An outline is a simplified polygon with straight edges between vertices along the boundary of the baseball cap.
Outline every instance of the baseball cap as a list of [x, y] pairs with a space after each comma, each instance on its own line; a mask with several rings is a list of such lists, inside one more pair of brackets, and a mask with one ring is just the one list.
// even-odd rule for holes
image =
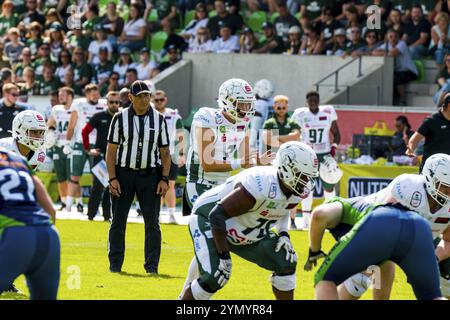
[[105, 46], [103, 46], [99, 48], [99, 52], [108, 52], [108, 48]]
[[148, 86], [145, 82], [140, 80], [137, 80], [133, 82], [130, 87], [130, 93], [134, 96], [138, 96], [139, 94], [146, 93], [151, 94], [151, 91]]
[[53, 31], [62, 31], [63, 29], [62, 25], [60, 23], [56, 22], [55, 22], [50, 25], [50, 29], [48, 30]]
[[122, 47], [119, 52], [121, 55], [124, 54], [129, 54], [129, 55], [131, 54], [131, 50], [127, 47]]
[[229, 24], [224, 21], [219, 21], [219, 22], [218, 24], [220, 28], [227, 28], [231, 29]]
[[140, 51], [140, 53], [150, 53], [150, 52], [149, 48], [145, 47], [143, 47]]
[[244, 28], [242, 33], [244, 34], [249, 33], [253, 33], [253, 31], [250, 27], [246, 27]]
[[343, 28], [339, 28], [335, 30], [334, 33], [335, 36], [344, 35], [345, 37], [346, 33], [346, 30]]
[[293, 27], [292, 25], [289, 29], [288, 34], [300, 34], [301, 32], [301, 30], [299, 26], [295, 25]]
[[172, 44], [167, 47], [167, 52], [174, 51], [178, 52], [178, 50], [176, 46], [177, 45]]
[[273, 29], [274, 27], [274, 25], [270, 22], [264, 22], [262, 25], [262, 29], [270, 28]]

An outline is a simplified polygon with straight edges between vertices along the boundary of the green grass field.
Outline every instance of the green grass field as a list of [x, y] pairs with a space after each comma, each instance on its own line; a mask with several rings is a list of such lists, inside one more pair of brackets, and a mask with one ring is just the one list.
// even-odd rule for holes
[[[187, 226], [162, 225], [163, 240], [161, 261], [159, 268], [160, 275], [155, 276], [147, 275], [143, 267], [144, 257], [143, 243], [144, 235], [144, 226], [140, 224], [127, 224], [126, 255], [122, 274], [110, 274], [107, 253], [107, 240], [109, 224], [101, 222], [75, 221], [60, 220], [57, 224], [62, 244], [61, 269], [61, 277], [58, 299], [84, 299], [93, 300], [116, 299], [176, 299], [183, 285], [189, 263], [193, 255], [192, 243], [188, 233]], [[234, 255], [233, 260], [233, 273], [230, 281], [225, 288], [215, 295], [213, 299], [259, 299], [264, 300], [273, 298], [270, 284], [268, 280], [270, 272], [262, 269]], [[308, 240], [306, 232], [296, 231], [291, 233], [291, 237], [299, 258], [295, 299], [314, 299], [313, 282], [313, 273], [306, 273], [302, 268], [307, 255]], [[395, 282], [391, 299], [415, 299], [411, 289], [406, 282], [405, 276], [401, 270], [397, 269]], [[10, 294], [2, 294], [0, 299], [26, 299], [24, 295]], [[20, 277], [15, 283], [18, 288], [27, 293], [24, 277]], [[324, 249], [328, 250], [333, 245], [334, 241], [328, 233], [324, 242]], [[80, 273], [79, 282], [73, 277], [78, 269]], [[363, 299], [371, 299], [370, 292], [365, 295]]]

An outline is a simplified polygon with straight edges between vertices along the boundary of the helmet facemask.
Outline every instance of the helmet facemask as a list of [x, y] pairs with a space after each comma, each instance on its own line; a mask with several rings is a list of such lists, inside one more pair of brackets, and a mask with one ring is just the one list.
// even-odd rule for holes
[[254, 100], [234, 99], [231, 97], [227, 97], [226, 100], [221, 102], [224, 104], [224, 111], [231, 116], [232, 119], [236, 122], [248, 121], [248, 119], [252, 117], [255, 113]]
[[45, 130], [37, 129], [27, 129], [26, 132], [25, 136], [21, 135], [17, 137], [19, 143], [20, 143], [26, 146], [33, 151], [36, 151], [42, 148], [45, 142]]
[[290, 165], [293, 174], [291, 178], [282, 178], [282, 180], [285, 184], [293, 193], [302, 198], [306, 198], [313, 190], [315, 186], [315, 182], [314, 177], [303, 172], [299, 171], [299, 169], [292, 164]]
[[[450, 190], [450, 185], [435, 178], [434, 177], [432, 183], [434, 184], [434, 188], [429, 193], [432, 198], [442, 206], [446, 206], [450, 200], [450, 194], [449, 196]], [[440, 189], [444, 187], [447, 191], [447, 193]]]

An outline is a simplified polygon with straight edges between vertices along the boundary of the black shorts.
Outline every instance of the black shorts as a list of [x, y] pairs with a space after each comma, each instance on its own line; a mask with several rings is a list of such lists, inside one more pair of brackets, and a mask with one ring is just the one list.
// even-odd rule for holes
[[171, 166], [169, 174], [169, 181], [175, 181], [177, 179], [178, 169], [178, 165], [173, 162], [171, 162]]
[[413, 72], [408, 70], [409, 71], [395, 72], [394, 73], [394, 85], [399, 85], [406, 84], [412, 81], [417, 79], [417, 75]]

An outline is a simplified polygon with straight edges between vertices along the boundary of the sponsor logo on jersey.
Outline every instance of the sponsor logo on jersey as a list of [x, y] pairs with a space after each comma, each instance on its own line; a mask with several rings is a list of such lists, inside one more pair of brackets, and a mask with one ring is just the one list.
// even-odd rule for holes
[[328, 108], [327, 108], [323, 110], [324, 113], [331, 114], [331, 110]]
[[410, 203], [412, 207], [416, 208], [419, 207], [422, 201], [422, 195], [419, 191], [415, 191], [412, 196]]
[[319, 121], [326, 121], [327, 120], [327, 116], [321, 116], [323, 117], [319, 117]]
[[203, 122], [210, 123], [209, 119], [208, 119], [203, 115], [199, 115], [195, 117], [197, 119]]
[[275, 209], [277, 208], [277, 204], [274, 202], [269, 202], [269, 204], [267, 206], [268, 209]]
[[277, 189], [276, 185], [275, 183], [271, 183], [269, 190], [269, 197], [270, 199], [274, 199], [276, 197]]
[[269, 214], [269, 211], [267, 210], [260, 212], [260, 215], [265, 217], [266, 216]]
[[226, 134], [223, 134], [222, 137], [222, 142], [226, 142], [227, 141], [227, 137]]
[[436, 224], [447, 224], [450, 220], [450, 218], [442, 217], [440, 217], [438, 218], [434, 221]]
[[41, 152], [39, 153], [37, 158], [38, 162], [44, 162], [45, 160], [45, 156], [47, 155], [43, 152]]
[[220, 134], [221, 133], [226, 133], [226, 126], [223, 126], [223, 125], [219, 127]]
[[255, 178], [257, 183], [258, 190], [261, 192], [263, 189], [261, 178], [260, 176], [256, 176]]
[[223, 123], [223, 119], [219, 113], [215, 113], [215, 118], [216, 124], [221, 124]]
[[241, 125], [237, 126], [237, 131], [244, 131], [245, 129], [245, 125]]

